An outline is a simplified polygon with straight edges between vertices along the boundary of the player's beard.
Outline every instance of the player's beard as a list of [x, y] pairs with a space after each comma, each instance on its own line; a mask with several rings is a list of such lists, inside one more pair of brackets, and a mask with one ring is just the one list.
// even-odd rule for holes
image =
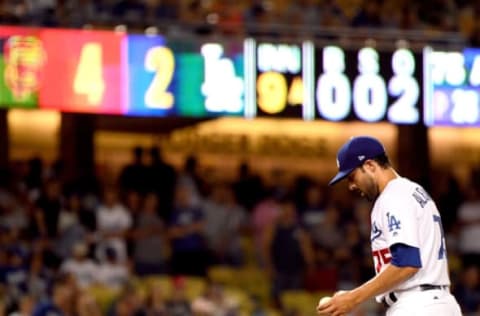
[[377, 184], [372, 176], [367, 174], [365, 178], [365, 188], [362, 192], [364, 197], [370, 202], [372, 202], [376, 200], [379, 194], [379, 189]]

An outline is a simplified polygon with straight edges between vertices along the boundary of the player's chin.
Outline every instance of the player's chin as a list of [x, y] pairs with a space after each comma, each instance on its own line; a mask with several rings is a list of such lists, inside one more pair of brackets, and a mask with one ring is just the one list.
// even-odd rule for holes
[[362, 191], [360, 190], [356, 190], [355, 193], [357, 195], [361, 197], [361, 198], [365, 198], [368, 199], [367, 195]]
[[376, 198], [376, 196], [371, 194], [368, 194], [362, 191], [360, 191], [359, 190], [358, 195], [361, 197], [365, 199], [370, 202], [373, 202]]

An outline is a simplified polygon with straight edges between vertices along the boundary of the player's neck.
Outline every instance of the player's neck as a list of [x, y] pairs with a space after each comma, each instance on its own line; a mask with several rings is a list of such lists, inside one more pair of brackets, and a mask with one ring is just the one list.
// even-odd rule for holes
[[390, 181], [391, 181], [400, 177], [400, 176], [393, 168], [389, 167], [380, 174], [378, 181], [379, 188], [380, 192], [384, 192], [383, 191]]

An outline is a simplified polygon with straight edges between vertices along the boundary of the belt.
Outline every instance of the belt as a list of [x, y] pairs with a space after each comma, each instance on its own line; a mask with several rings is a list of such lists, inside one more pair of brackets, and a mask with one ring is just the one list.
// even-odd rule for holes
[[[418, 288], [420, 291], [437, 290], [445, 290], [449, 289], [447, 285], [438, 285], [426, 284], [422, 284], [417, 287], [412, 288], [414, 289]], [[384, 296], [382, 300], [382, 304], [387, 308], [394, 304], [398, 299], [396, 294], [393, 292], [391, 292]]]

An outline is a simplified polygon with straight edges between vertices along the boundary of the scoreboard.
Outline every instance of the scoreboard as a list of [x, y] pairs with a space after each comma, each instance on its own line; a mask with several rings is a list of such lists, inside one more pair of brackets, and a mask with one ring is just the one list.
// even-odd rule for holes
[[422, 83], [422, 56], [403, 47], [390, 52], [384, 51], [380, 52], [373, 47], [364, 47], [357, 50], [345, 50], [337, 46], [327, 46], [321, 48], [317, 48], [315, 52], [316, 61], [315, 66], [315, 102], [318, 115], [328, 120], [337, 121], [352, 118], [367, 122], [374, 122], [384, 120], [398, 124], [415, 124], [419, 122], [420, 116], [421, 96], [420, 87]]
[[0, 107], [15, 107], [53, 109], [61, 111], [139, 116], [188, 116], [197, 117], [231, 115], [248, 117], [287, 117], [308, 120], [387, 122], [395, 124], [411, 124], [480, 126], [480, 49], [467, 48], [462, 51], [436, 51], [427, 47], [422, 51], [414, 51], [404, 45], [388, 50], [368, 46], [353, 48], [337, 45], [323, 45], [310, 41], [257, 41], [251, 38], [216, 41], [193, 40], [107, 31], [11, 27], [1, 26], [0, 31]]
[[405, 48], [399, 48], [394, 51], [379, 51], [371, 47], [365, 47], [355, 50], [332, 45], [320, 47], [309, 41], [298, 44], [258, 43], [255, 57], [256, 65], [254, 72], [256, 83], [256, 103], [249, 113], [257, 115], [301, 117], [307, 120], [318, 118], [331, 121], [352, 120], [359, 120], [367, 122], [387, 121], [397, 124], [417, 124], [421, 118], [423, 57], [421, 53], [417, 53]]
[[426, 88], [426, 102], [429, 106], [425, 106], [425, 124], [428, 126], [438, 125], [451, 126], [465, 126], [480, 127], [480, 49], [467, 48], [462, 51], [434, 51], [428, 50], [426, 56], [427, 70], [425, 73], [430, 84]]

